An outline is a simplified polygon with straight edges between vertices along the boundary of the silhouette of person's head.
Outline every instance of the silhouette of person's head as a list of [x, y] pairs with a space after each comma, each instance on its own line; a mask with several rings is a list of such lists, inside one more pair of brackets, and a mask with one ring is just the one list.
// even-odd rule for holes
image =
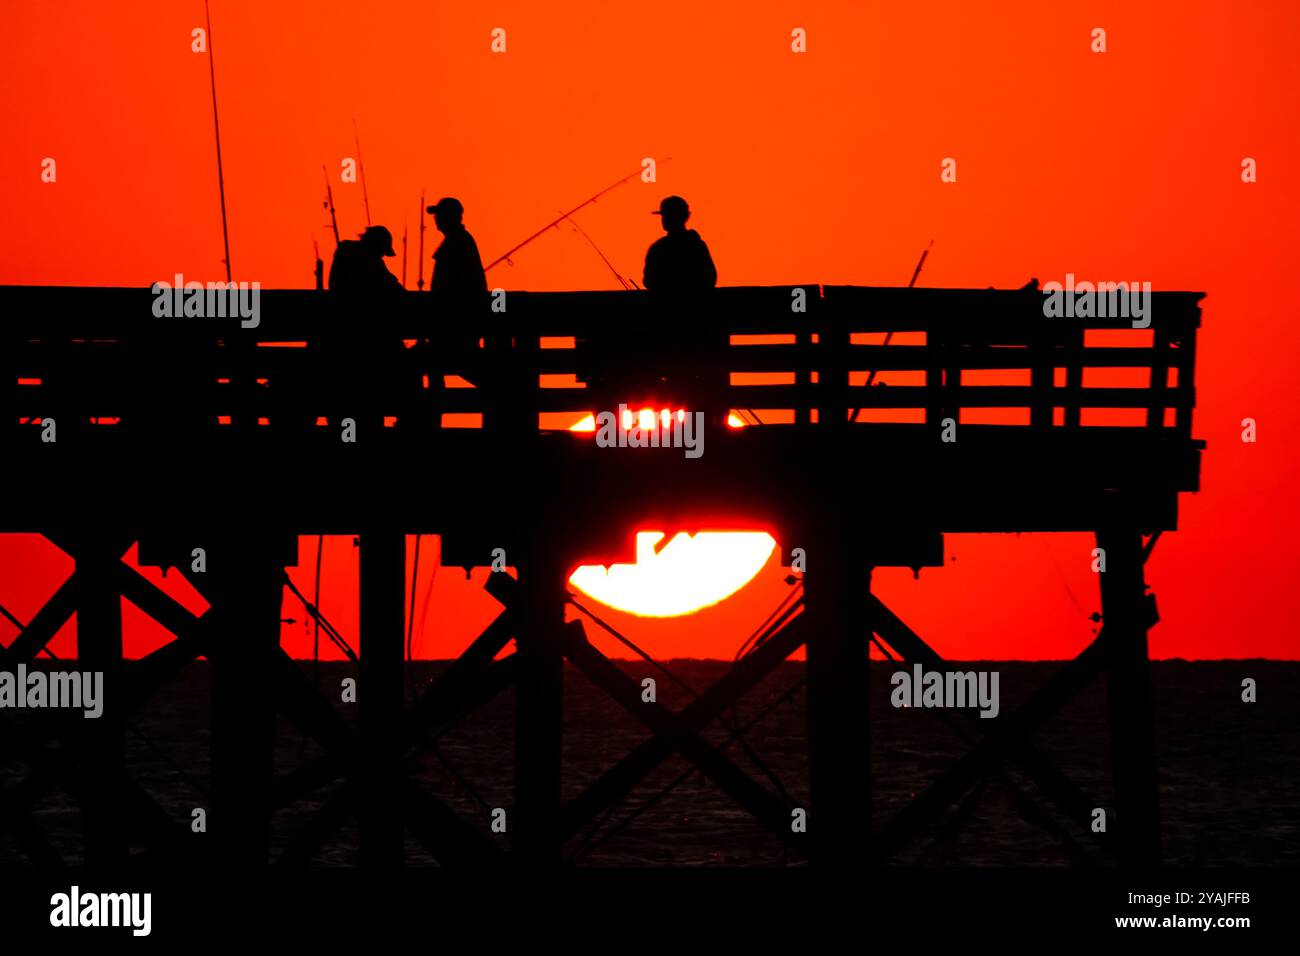
[[690, 215], [690, 210], [687, 203], [681, 196], [669, 196], [662, 200], [659, 209], [652, 214], [661, 216], [662, 225], [665, 231], [670, 233], [683, 230]]
[[360, 241], [363, 247], [385, 257], [392, 257], [396, 255], [393, 245], [392, 235], [386, 227], [380, 226], [370, 226], [361, 234]]
[[463, 207], [459, 200], [449, 197], [441, 198], [436, 204], [428, 206], [426, 211], [434, 217], [436, 229], [445, 234], [450, 229], [458, 228], [462, 225]]

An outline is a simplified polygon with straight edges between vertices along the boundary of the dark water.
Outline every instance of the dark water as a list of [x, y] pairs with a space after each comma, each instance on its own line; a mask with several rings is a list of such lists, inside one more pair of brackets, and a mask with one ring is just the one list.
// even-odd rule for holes
[[[1154, 663], [1156, 734], [1165, 861], [1179, 865], [1300, 864], [1300, 663], [1247, 661]], [[679, 756], [662, 763], [606, 820], [590, 842], [586, 831], [566, 844], [565, 853], [586, 865], [793, 865], [779, 843]], [[188, 824], [192, 807], [206, 806], [210, 733], [209, 670], [197, 661], [135, 716], [127, 742], [131, 773], [175, 820]], [[409, 770], [427, 790], [490, 835], [488, 807], [512, 808], [514, 695], [508, 690], [410, 761]], [[966, 750], [972, 723], [948, 712], [890, 707], [889, 664], [874, 664], [871, 687], [873, 824], [880, 826]], [[1017, 812], [1017, 791], [1045, 808], [1048, 801], [1010, 763], [1004, 777], [988, 781], [963, 828], [950, 832], [940, 823], [896, 857], [901, 865], [1067, 865], [1072, 860], [1055, 838]], [[564, 798], [571, 799], [649, 734], [641, 724], [571, 668], [566, 673]], [[1034, 738], [1062, 770], [1103, 806], [1114, 807], [1104, 682], [1097, 681], [1055, 716]], [[745, 749], [733, 741], [724, 751], [772, 792], [785, 791], [794, 806], [808, 806], [805, 697], [800, 689], [744, 734]], [[40, 829], [71, 863], [80, 857], [80, 812], [66, 793], [57, 790], [38, 801], [33, 813]], [[1002, 711], [1005, 715], [1063, 665], [1053, 663], [965, 664], [965, 668], [999, 670]], [[745, 698], [733, 717], [744, 724], [803, 680], [802, 663], [786, 663]], [[276, 813], [273, 822], [273, 853], [289, 843], [334, 791], [328, 787]], [[277, 773], [284, 773], [322, 751], [281, 719], [276, 752]], [[339, 866], [356, 862], [357, 829], [353, 819], [325, 843], [314, 863]], [[729, 665], [711, 661], [674, 661], [669, 669], [698, 692], [718, 678]], [[660, 702], [677, 709], [690, 701], [688, 693], [643, 665], [624, 664], [634, 677], [656, 676]], [[354, 673], [350, 665], [321, 665], [321, 685], [337, 703], [341, 679]], [[0, 765], [0, 784], [10, 795], [29, 769], [16, 761]], [[6, 831], [0, 832], [0, 863], [26, 860]], [[413, 666], [413, 687], [422, 686], [445, 665], [420, 663]], [[408, 841], [408, 862], [433, 864], [432, 857], [414, 839]], [[1258, 682], [1258, 703], [1241, 702], [1241, 680], [1249, 676]], [[703, 736], [722, 747], [730, 732], [716, 721]], [[335, 707], [355, 725], [354, 704]], [[1104, 861], [1091, 849], [1085, 860]], [[510, 836], [494, 835], [504, 848]]]

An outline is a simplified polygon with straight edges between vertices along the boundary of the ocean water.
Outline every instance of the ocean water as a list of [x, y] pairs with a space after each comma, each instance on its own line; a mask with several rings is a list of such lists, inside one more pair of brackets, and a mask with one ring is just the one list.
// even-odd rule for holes
[[[1264, 661], [1194, 662], [1153, 662], [1155, 732], [1164, 860], [1177, 865], [1296, 865], [1300, 860], [1300, 663]], [[658, 766], [624, 801], [564, 845], [565, 860], [583, 866], [796, 866], [804, 864], [684, 759], [675, 755]], [[1064, 819], [1012, 761], [985, 782], [961, 819], [951, 813], [894, 856], [902, 866], [1107, 865], [1109, 861], [1074, 824]], [[513, 792], [514, 692], [508, 690], [407, 759], [407, 771], [425, 789], [508, 850]], [[202, 660], [190, 665], [132, 718], [127, 743], [129, 772], [173, 819], [188, 826], [192, 808], [209, 806], [210, 670]], [[870, 762], [872, 827], [882, 826], [965, 751], [985, 723], [946, 711], [891, 707], [889, 676], [895, 665], [873, 662], [869, 690], [871, 753], [843, 756]], [[762, 785], [794, 806], [808, 806], [807, 730], [802, 662], [786, 662], [703, 734]], [[570, 800], [650, 734], [647, 728], [571, 667], [566, 667], [563, 757], [564, 799]], [[1033, 736], [1042, 751], [1102, 807], [1114, 807], [1104, 680], [1097, 680]], [[34, 803], [29, 818], [70, 864], [80, 862], [81, 810], [67, 792], [57, 788]], [[1002, 715], [1006, 715], [1063, 665], [1059, 663], [980, 662], [961, 668], [998, 671]], [[272, 818], [272, 858], [291, 843], [339, 788], [334, 783], [276, 812]], [[285, 773], [323, 751], [282, 716], [276, 740], [276, 772]], [[314, 865], [354, 865], [357, 861], [357, 822], [351, 818], [326, 839], [312, 860]], [[665, 666], [697, 694], [727, 671], [727, 662], [678, 660]], [[620, 664], [634, 678], [656, 677], [660, 703], [678, 710], [692, 694], [646, 664]], [[355, 705], [341, 703], [339, 688], [353, 666], [327, 663], [319, 668], [319, 687], [355, 727]], [[31, 769], [7, 751], [0, 767], [0, 787], [12, 798]], [[1046, 808], [1049, 820], [1073, 836], [1079, 848], [1071, 852], [1040, 823], [1026, 821], [1025, 804]], [[447, 665], [420, 661], [409, 668], [409, 690], [416, 693]], [[7, 829], [0, 833], [0, 862], [13, 865], [27, 860]], [[408, 864], [437, 865], [415, 838], [407, 838]], [[1242, 703], [1240, 682], [1249, 676], [1258, 683], [1258, 703]], [[34, 730], [44, 716], [10, 710], [5, 716]], [[507, 834], [491, 833], [491, 809], [506, 809]], [[771, 711], [734, 741], [730, 729], [748, 723], [773, 703]]]

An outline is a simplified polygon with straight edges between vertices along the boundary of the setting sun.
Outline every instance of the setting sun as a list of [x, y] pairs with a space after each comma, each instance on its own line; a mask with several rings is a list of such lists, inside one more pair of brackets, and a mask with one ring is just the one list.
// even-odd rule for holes
[[764, 531], [678, 533], [659, 549], [655, 547], [666, 537], [663, 531], [642, 531], [636, 535], [636, 561], [632, 564], [578, 567], [569, 580], [576, 588], [603, 604], [642, 617], [675, 617], [689, 614], [727, 599], [751, 581], [769, 560], [776, 541]]

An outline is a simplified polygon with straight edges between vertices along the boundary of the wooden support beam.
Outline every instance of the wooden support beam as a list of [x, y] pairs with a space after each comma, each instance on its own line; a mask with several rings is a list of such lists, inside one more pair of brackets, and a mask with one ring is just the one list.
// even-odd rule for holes
[[461, 720], [508, 688], [513, 687], [518, 675], [518, 662], [515, 655], [511, 654], [486, 666], [477, 672], [463, 674], [457, 685], [446, 687], [438, 699], [436, 706], [426, 710], [419, 723], [411, 722], [408, 737], [414, 741], [412, 749], [418, 753], [427, 741], [436, 739]]
[[[87, 776], [83, 748], [86, 742], [83, 735], [60, 734], [60, 747], [50, 748], [21, 727], [0, 716], [0, 753], [12, 753], [34, 771], [8, 794], [7, 809], [15, 813], [28, 813], [33, 805], [57, 786], [67, 791], [84, 807], [93, 801], [99, 782]], [[148, 793], [130, 778], [123, 776], [119, 781], [119, 805], [123, 812], [117, 823], [126, 830], [141, 833], [146, 844], [161, 848], [174, 847], [178, 829]], [[24, 822], [15, 820], [8, 825], [21, 830], [26, 828]]]
[[273, 664], [279, 645], [285, 559], [284, 543], [254, 529], [205, 545], [207, 570], [199, 574], [184, 566], [180, 569], [212, 606], [207, 616], [213, 616], [210, 660], [213, 666], [211, 769], [212, 779], [208, 834], [214, 856], [225, 865], [240, 868], [265, 866], [269, 858], [270, 795], [276, 715], [272, 691]]
[[405, 536], [396, 530], [366, 530], [360, 537], [360, 608], [361, 628], [360, 677], [358, 689], [360, 752], [360, 861], [364, 866], [399, 867], [403, 859], [403, 834], [400, 791], [402, 779], [402, 720], [404, 689]]
[[[493, 658], [510, 638], [513, 625], [509, 609], [497, 617], [431, 688], [424, 694], [408, 716], [399, 737], [403, 753], [417, 748], [427, 735], [486, 702], [514, 682], [514, 656], [493, 663]], [[355, 770], [357, 750], [347, 728], [320, 711], [320, 704], [310, 699], [298, 678], [296, 666], [281, 651], [278, 684], [286, 712], [326, 747], [327, 752], [273, 781], [272, 806], [278, 809]], [[407, 828], [444, 864], [460, 859], [459, 850], [468, 841], [464, 834], [441, 836], [452, 813], [440, 805], [431, 810], [435, 802], [432, 796], [411, 797], [405, 793], [409, 781], [402, 780], [402, 811]], [[351, 780], [325, 803], [312, 823], [293, 842], [278, 863], [306, 862], [329, 834], [341, 824], [358, 804], [359, 783]], [[435, 847], [451, 847], [440, 852]]]
[[870, 817], [867, 636], [872, 630], [867, 611], [871, 572], [858, 555], [862, 546], [844, 530], [817, 522], [809, 529], [804, 589], [807, 647], [810, 806], [807, 820], [814, 864], [839, 869], [861, 866], [866, 859]]
[[[60, 747], [46, 747], [43, 734], [33, 735], [31, 730], [0, 717], [0, 753], [11, 753], [32, 768], [32, 772], [0, 800], [0, 824], [9, 829], [32, 861], [45, 868], [62, 867], [63, 860], [25, 816], [34, 804], [60, 785], [87, 810], [87, 850], [97, 864], [113, 865], [122, 862], [128, 841], [119, 834], [138, 833], [150, 848], [167, 849], [174, 846], [177, 829], [155, 801], [118, 766], [116, 774], [106, 778], [96, 763], [102, 756], [95, 727], [87, 730], [79, 715], [54, 724]], [[102, 539], [86, 551], [68, 543], [68, 552], [77, 554], [83, 570], [74, 573], [42, 610], [48, 622], [71, 613], [84, 600], [88, 609], [78, 635], [87, 639], [90, 654], [107, 651], [109, 664], [122, 659], [111, 654], [115, 623], [120, 646], [120, 602], [106, 596], [117, 592], [115, 569], [123, 568], [118, 559], [125, 546], [118, 540]], [[117, 678], [117, 709], [110, 715], [107, 708], [113, 697], [105, 701], [106, 715], [115, 718], [117, 730], [137, 705], [133, 685]], [[0, 649], [0, 667], [10, 667], [20, 662], [11, 649]], [[102, 825], [112, 824], [116, 835], [101, 843]], [[83, 592], [83, 583], [91, 579], [92, 593]], [[51, 605], [67, 603], [65, 609], [53, 610]], [[105, 791], [112, 803], [106, 807]]]
[[[405, 747], [415, 747], [425, 736], [434, 724], [447, 718], [449, 702], [460, 696], [467, 685], [492, 666], [492, 661], [514, 635], [515, 623], [514, 613], [507, 607], [489, 625], [428, 689], [421, 695], [412, 708], [405, 735]], [[504, 573], [491, 577], [504, 579]]]
[[[271, 808], [278, 809], [339, 778], [354, 766], [356, 740], [351, 727], [330, 705], [282, 648], [276, 648], [272, 670], [275, 697], [281, 710], [299, 729], [317, 739], [328, 752], [274, 781]], [[218, 612], [209, 611], [198, 617], [127, 565], [117, 563], [117, 581], [124, 597], [177, 636], [175, 640], [134, 663], [126, 696], [128, 713], [132, 713], [188, 662], [211, 651]]]
[[77, 661], [80, 671], [102, 674], [102, 714], [97, 718], [84, 720], [85, 760], [83, 766], [88, 784], [82, 809], [87, 865], [99, 867], [123, 866], [129, 855], [121, 796], [125, 773], [123, 650], [121, 596], [116, 586], [116, 569], [121, 553], [110, 539], [98, 536], [82, 541], [76, 552], [76, 576], [81, 585], [77, 609]]
[[[285, 715], [328, 749], [326, 754], [274, 780], [271, 804], [273, 810], [306, 795], [356, 769], [357, 742], [350, 728], [315, 690], [281, 648], [277, 648], [270, 668], [275, 698]], [[413, 726], [403, 727], [399, 735], [404, 747], [417, 743], [431, 727], [453, 720], [508, 687], [514, 675], [513, 658], [492, 662], [509, 638], [513, 626], [509, 609], [492, 623], [448, 672], [425, 694], [418, 714], [412, 713]], [[133, 569], [118, 562], [116, 569], [116, 583], [130, 600], [178, 637], [136, 665], [141, 670], [133, 676], [130, 699], [135, 705], [179, 666], [210, 647], [217, 611], [195, 616]], [[307, 862], [326, 837], [357, 809], [359, 783], [351, 783], [329, 799], [310, 826], [296, 838], [278, 863]], [[413, 813], [429, 811], [434, 799], [401, 797], [400, 806], [390, 811], [400, 825], [403, 812], [412, 832], [429, 846], [450, 847], [438, 859], [462, 859], [460, 848], [473, 841], [463, 833], [446, 833], [449, 811], [439, 806], [433, 820], [411, 818]], [[507, 601], [514, 588], [500, 589], [500, 596]]]
[[304, 828], [296, 834], [274, 862], [277, 867], [300, 867], [309, 864], [315, 854], [319, 851], [324, 840], [345, 823], [347, 819], [355, 814], [358, 808], [360, 781], [354, 777], [346, 781], [324, 806], [315, 811], [308, 819]]
[[[1079, 828], [1106, 847], [1110, 841], [1109, 833], [1092, 834], [1090, 827], [1093, 809], [1099, 804], [1072, 781], [1028, 738], [1019, 738], [1007, 749], [1043, 793], [1056, 803]], [[950, 671], [952, 666], [874, 595], [869, 595], [869, 608], [875, 631], [904, 661], [924, 663], [931, 670]], [[982, 734], [988, 729], [976, 710], [967, 710], [962, 712], [971, 724]], [[1045, 816], [1038, 814], [1035, 819], [1043, 820]], [[1003, 776], [1005, 785], [1012, 786]]]
[[1110, 731], [1116, 802], [1115, 827], [1121, 863], [1133, 866], [1158, 865], [1161, 854], [1147, 629], [1154, 618], [1144, 580], [1142, 539], [1138, 525], [1119, 516], [1115, 522], [1097, 531], [1097, 544], [1105, 553], [1105, 571], [1100, 576]]
[[[401, 799], [400, 813], [407, 829], [428, 848], [442, 865], [454, 865], [494, 857], [498, 852], [472, 827], [430, 795], [409, 793], [415, 785], [403, 775], [398, 782]], [[356, 750], [351, 740], [334, 745], [323, 740], [330, 749], [324, 754], [275, 779], [273, 786], [272, 807], [278, 808], [309, 795], [321, 787], [351, 773], [357, 765]], [[340, 826], [358, 805], [359, 777], [349, 776], [343, 787], [336, 791], [314, 815], [311, 824], [299, 834], [277, 863], [307, 862], [324, 839]], [[429, 712], [430, 720], [445, 724], [478, 707], [514, 683], [515, 661], [513, 656], [494, 663], [481, 673], [470, 675], [466, 685], [440, 698], [445, 706]], [[476, 847], [490, 851], [478, 856], [466, 848]]]
[[561, 860], [562, 839], [560, 830], [563, 709], [563, 636], [566, 568], [553, 551], [546, 550], [542, 536], [520, 561], [516, 643], [517, 647], [515, 801], [513, 812], [514, 852], [523, 866], [557, 866]]
[[418, 788], [411, 780], [403, 783], [401, 792], [404, 808], [404, 814], [417, 838], [444, 866], [463, 868], [500, 864], [506, 855], [486, 837], [481, 830], [467, 823], [439, 801]]
[[20, 634], [16, 636], [7, 649], [7, 657], [15, 663], [32, 659], [40, 652], [77, 609], [77, 604], [81, 591], [80, 579], [75, 572], [71, 575], [42, 606]]
[[[805, 619], [800, 615], [775, 633], [756, 651], [741, 659], [722, 677], [677, 715], [682, 731], [696, 732], [733, 704], [804, 643]], [[672, 741], [665, 735], [656, 735], [641, 744], [599, 778], [564, 808], [561, 821], [563, 835], [567, 839], [609, 806], [623, 798], [656, 766], [675, 751]]]
[[1058, 672], [1013, 713], [998, 717], [994, 726], [974, 748], [950, 767], [874, 836], [872, 849], [873, 859], [882, 862], [911, 840], [977, 781], [990, 773], [1004, 756], [1022, 745], [1029, 735], [1100, 673], [1105, 663], [1102, 639], [1101, 634], [1082, 653]]
[[[404, 736], [406, 754], [418, 753], [427, 736], [435, 738], [448, 727], [514, 684], [517, 663], [512, 655], [487, 666], [481, 672], [463, 673], [457, 685], [442, 687], [442, 692], [420, 717], [408, 716]], [[272, 807], [278, 808], [309, 795], [321, 786], [353, 771], [356, 757], [355, 740], [343, 739], [333, 729], [333, 719], [327, 725], [314, 718], [303, 727], [328, 748], [327, 752], [275, 779]], [[295, 703], [303, 695], [282, 684], [281, 693], [287, 715], [296, 720], [310, 715], [305, 709], [309, 703], [305, 698]], [[318, 697], [310, 705], [310, 713], [315, 713], [325, 702]]]
[[[277, 648], [272, 667], [274, 694], [280, 713], [292, 722], [302, 732], [318, 741], [326, 750], [352, 752], [357, 742], [351, 725], [322, 694], [300, 665], [293, 660], [283, 648]], [[364, 722], [365, 712], [362, 704], [361, 716]]]
[[566, 644], [566, 651], [571, 661], [599, 687], [671, 745], [766, 827], [784, 841], [799, 846], [802, 841], [792, 834], [790, 808], [753, 780], [717, 749], [703, 740], [694, 732], [684, 728], [680, 717], [656, 702], [644, 702], [641, 696], [641, 685], [593, 647], [581, 632], [581, 623], [573, 622], [578, 631]]

